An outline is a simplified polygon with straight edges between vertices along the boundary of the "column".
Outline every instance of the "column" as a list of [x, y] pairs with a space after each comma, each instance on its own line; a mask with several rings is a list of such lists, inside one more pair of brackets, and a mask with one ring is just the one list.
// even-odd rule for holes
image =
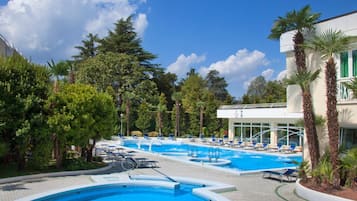
[[276, 145], [278, 140], [277, 124], [275, 123], [270, 123], [270, 144]]
[[228, 122], [229, 126], [228, 124], [228, 136], [229, 140], [234, 140], [234, 123], [232, 119], [229, 119]]

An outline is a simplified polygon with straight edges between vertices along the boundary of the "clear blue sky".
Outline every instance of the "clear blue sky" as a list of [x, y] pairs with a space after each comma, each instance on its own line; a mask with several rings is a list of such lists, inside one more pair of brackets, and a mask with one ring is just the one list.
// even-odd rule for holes
[[[67, 59], [72, 55], [76, 53], [72, 46], [78, 45], [85, 35], [90, 32], [105, 36], [107, 31], [118, 18], [134, 15], [137, 30], [142, 38], [144, 48], [158, 56], [154, 62], [169, 70], [178, 74], [181, 79], [189, 69], [193, 67], [203, 75], [210, 69], [217, 69], [226, 79], [229, 84], [228, 88], [232, 95], [238, 98], [244, 93], [249, 82], [257, 76], [263, 75], [268, 79], [277, 79], [279, 73], [285, 69], [285, 58], [279, 51], [279, 42], [267, 39], [274, 20], [279, 16], [284, 16], [288, 11], [301, 8], [307, 4], [311, 5], [312, 11], [321, 13], [321, 19], [327, 18], [357, 10], [357, 0], [329, 0], [321, 1], [313, 0], [309, 1], [305, 0], [251, 0], [247, 1], [233, 0], [139, 0], [132, 1], [120, 0], [114, 0], [110, 3], [103, 0], [98, 0], [94, 3], [80, 3], [76, 0], [48, 0], [46, 4], [36, 5], [27, 0], [13, 0], [9, 2], [0, 0], [0, 34], [4, 35], [7, 39], [27, 57], [31, 58], [34, 62], [45, 63], [52, 58], [56, 60]], [[17, 10], [23, 10], [25, 14], [18, 14]]]

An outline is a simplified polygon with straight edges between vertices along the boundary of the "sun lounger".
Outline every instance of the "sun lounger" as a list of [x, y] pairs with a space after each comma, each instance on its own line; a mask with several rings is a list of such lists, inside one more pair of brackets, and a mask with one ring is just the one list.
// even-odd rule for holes
[[280, 152], [285, 153], [292, 153], [293, 150], [292, 149], [290, 145], [282, 145], [279, 149]]
[[267, 147], [267, 151], [270, 152], [276, 152], [280, 149], [279, 148], [276, 144], [268, 144]]
[[290, 182], [291, 181], [296, 181], [297, 177], [296, 172], [298, 172], [294, 169], [285, 169], [287, 170], [277, 171], [263, 171], [263, 178], [275, 178], [279, 180], [280, 182], [284, 181], [284, 178], [286, 178], [286, 180]]

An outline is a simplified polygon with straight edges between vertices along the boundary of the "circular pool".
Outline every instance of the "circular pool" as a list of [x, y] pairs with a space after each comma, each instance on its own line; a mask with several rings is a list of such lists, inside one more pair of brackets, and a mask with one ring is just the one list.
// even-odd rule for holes
[[206, 199], [200, 197], [192, 194], [192, 190], [195, 186], [183, 184], [178, 185], [174, 188], [162, 186], [145, 186], [135, 185], [125, 184], [127, 185], [119, 184], [107, 184], [105, 185], [99, 185], [71, 190], [58, 193], [35, 199], [32, 201], [66, 201], [70, 200], [83, 201], [137, 201], [141, 200], [170, 201], [205, 201]]

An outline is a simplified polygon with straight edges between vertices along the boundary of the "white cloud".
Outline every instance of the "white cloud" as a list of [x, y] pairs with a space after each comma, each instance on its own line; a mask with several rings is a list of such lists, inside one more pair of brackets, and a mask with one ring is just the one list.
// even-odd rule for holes
[[143, 37], [144, 31], [145, 31], [147, 26], [148, 26], [148, 23], [146, 14], [144, 14], [140, 13], [137, 18], [134, 22], [134, 24], [133, 24], [136, 31], [140, 37]]
[[287, 78], [287, 70], [286, 69], [282, 71], [281, 71], [278, 75], [276, 79], [280, 81], [284, 79], [285, 78]]
[[271, 79], [274, 72], [274, 70], [269, 68], [269, 69], [264, 70], [261, 74], [265, 79], [266, 81], [267, 79], [267, 81]]
[[[81, 1], [77, 0], [13, 0], [8, 2], [7, 5], [0, 7], [0, 33], [27, 57], [31, 58], [33, 61], [44, 63], [52, 58], [56, 60], [63, 59], [69, 59], [73, 54], [74, 50], [74, 46], [79, 44], [83, 37], [89, 33], [97, 34], [102, 37], [106, 35], [108, 31], [114, 27], [114, 24], [118, 19], [127, 17], [135, 14], [138, 4], [143, 3], [138, 1], [133, 3], [128, 0], [85, 0]], [[142, 35], [148, 23], [145, 14], [140, 14], [133, 22], [137, 24], [136, 29]]]
[[[224, 60], [218, 61], [212, 64], [208, 67], [203, 67], [198, 70], [204, 76], [211, 70], [217, 70], [226, 80], [228, 84], [228, 89], [233, 96], [237, 97], [241, 96], [244, 92], [244, 90], [251, 80], [255, 78], [260, 70], [260, 68], [267, 66], [269, 62], [264, 53], [258, 50], [250, 51], [247, 49], [239, 49], [235, 54], [231, 55]], [[265, 72], [268, 76], [269, 71]]]
[[251, 51], [250, 53], [250, 51], [246, 49], [242, 49], [237, 51], [235, 55], [231, 55], [225, 60], [219, 61], [212, 64], [207, 68], [203, 68], [199, 71], [203, 72], [207, 72], [211, 70], [217, 70], [221, 75], [229, 77], [230, 79], [239, 80], [239, 77], [242, 77], [242, 74], [246, 74], [247, 72], [251, 72], [255, 71], [258, 67], [265, 66], [269, 63], [265, 57], [265, 54], [257, 50]]
[[169, 72], [177, 74], [178, 78], [179, 79], [183, 78], [190, 69], [194, 67], [193, 65], [196, 64], [198, 64], [202, 62], [206, 59], [204, 55], [198, 56], [194, 53], [190, 54], [192, 55], [186, 56], [183, 54], [180, 55], [176, 60], [176, 61], [168, 66], [166, 71]]

